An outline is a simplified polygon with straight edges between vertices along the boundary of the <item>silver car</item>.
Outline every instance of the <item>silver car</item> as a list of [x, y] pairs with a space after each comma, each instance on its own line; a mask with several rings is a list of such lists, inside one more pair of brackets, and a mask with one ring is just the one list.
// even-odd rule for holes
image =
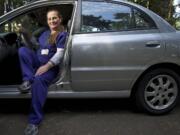
[[0, 19], [0, 98], [29, 98], [32, 93], [22, 94], [17, 90], [17, 86], [22, 82], [21, 71], [17, 52], [18, 48], [22, 46], [24, 41], [22, 36], [16, 33], [16, 26], [21, 25], [31, 32], [36, 38], [41, 32], [42, 27], [46, 27], [46, 12], [49, 7], [55, 7], [59, 9], [63, 17], [63, 23], [69, 35], [67, 39], [63, 62], [60, 67], [61, 71], [50, 87], [49, 86], [48, 97], [53, 98], [132, 98], [137, 107], [151, 114], [163, 114], [172, 110], [177, 103], [179, 98], [180, 78], [180, 32], [176, 31], [172, 26], [160, 17], [151, 11], [141, 6], [120, 0], [50, 0], [43, 0], [30, 3], [4, 15]]

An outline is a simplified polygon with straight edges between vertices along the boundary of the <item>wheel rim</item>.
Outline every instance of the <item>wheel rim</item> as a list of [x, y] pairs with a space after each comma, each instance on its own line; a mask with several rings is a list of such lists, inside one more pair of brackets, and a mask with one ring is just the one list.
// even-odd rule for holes
[[177, 97], [178, 91], [178, 87], [176, 82], [175, 79], [168, 75], [159, 75], [151, 79], [145, 89], [145, 100], [148, 105], [153, 109], [158, 110], [166, 109], [167, 108], [173, 104]]

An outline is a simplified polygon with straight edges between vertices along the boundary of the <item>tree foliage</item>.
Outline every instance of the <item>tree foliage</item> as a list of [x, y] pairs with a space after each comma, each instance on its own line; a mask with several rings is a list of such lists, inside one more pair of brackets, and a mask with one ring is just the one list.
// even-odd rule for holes
[[26, 1], [29, 1], [27, 0], [0, 0], [0, 15], [3, 15], [4, 13], [16, 8], [24, 4], [25, 4]]
[[175, 19], [173, 17], [174, 9], [173, 4], [173, 0], [128, 0], [128, 1], [136, 3], [145, 7], [153, 11], [157, 14], [161, 16], [161, 17], [165, 19], [170, 23], [173, 25], [175, 25]]

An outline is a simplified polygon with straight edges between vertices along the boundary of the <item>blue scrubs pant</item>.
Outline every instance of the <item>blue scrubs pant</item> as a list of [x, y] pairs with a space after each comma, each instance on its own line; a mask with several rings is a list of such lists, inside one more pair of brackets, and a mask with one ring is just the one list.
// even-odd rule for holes
[[47, 96], [48, 88], [51, 83], [53, 80], [57, 75], [59, 71], [59, 69], [57, 66], [50, 69], [50, 70], [43, 74], [42, 75], [34, 76], [36, 72], [36, 70], [44, 63], [42, 63], [39, 61], [37, 56], [36, 53], [28, 48], [24, 47], [21, 47], [19, 50], [19, 57], [22, 71], [23, 77], [23, 81], [27, 80], [31, 82], [32, 86], [31, 93], [32, 95], [31, 110], [29, 117], [29, 123], [38, 125], [42, 120], [43, 116], [43, 107], [45, 103]]

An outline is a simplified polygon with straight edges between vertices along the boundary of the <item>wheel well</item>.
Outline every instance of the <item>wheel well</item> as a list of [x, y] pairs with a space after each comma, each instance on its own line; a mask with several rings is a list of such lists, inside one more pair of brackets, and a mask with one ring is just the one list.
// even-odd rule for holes
[[176, 64], [172, 63], [163, 63], [161, 64], [157, 64], [150, 67], [143, 72], [139, 77], [134, 84], [132, 88], [131, 97], [133, 97], [135, 93], [139, 82], [145, 74], [153, 70], [160, 68], [164, 68], [173, 70], [175, 72], [180, 76], [180, 66]]

